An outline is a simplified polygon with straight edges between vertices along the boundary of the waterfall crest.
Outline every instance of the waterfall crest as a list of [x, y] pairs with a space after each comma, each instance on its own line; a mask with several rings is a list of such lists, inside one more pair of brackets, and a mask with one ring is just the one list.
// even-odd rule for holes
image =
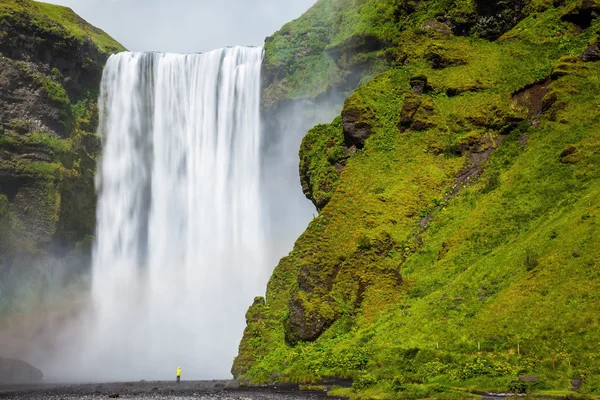
[[244, 327], [244, 314], [254, 295], [263, 292], [269, 275], [260, 184], [260, 90], [261, 48], [235, 47], [194, 55], [147, 53], [122, 53], [111, 57], [105, 68], [101, 89], [99, 134], [103, 140], [103, 154], [98, 173], [98, 212], [97, 243], [94, 251], [92, 298], [94, 309], [91, 337], [92, 364], [106, 366], [105, 373], [97, 379], [167, 379], [181, 365], [185, 379], [230, 377], [229, 370]]

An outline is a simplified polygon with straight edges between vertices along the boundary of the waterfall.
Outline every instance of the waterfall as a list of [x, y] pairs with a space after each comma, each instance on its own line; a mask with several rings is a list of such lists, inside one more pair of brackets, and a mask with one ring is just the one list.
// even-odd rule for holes
[[260, 123], [259, 119], [261, 48], [234, 47], [195, 55], [147, 53], [123, 53], [111, 56], [104, 71], [99, 104], [100, 112], [99, 134], [103, 141], [103, 153], [98, 172], [97, 242], [94, 252], [92, 284], [92, 302], [94, 310], [86, 353], [90, 353], [81, 368], [98, 371], [95, 377], [100, 380], [147, 379], [171, 379], [178, 365], [183, 369], [183, 379], [202, 379], [227, 377], [245, 325], [244, 315], [254, 296], [263, 292], [269, 275], [266, 234], [264, 229], [260, 179]]

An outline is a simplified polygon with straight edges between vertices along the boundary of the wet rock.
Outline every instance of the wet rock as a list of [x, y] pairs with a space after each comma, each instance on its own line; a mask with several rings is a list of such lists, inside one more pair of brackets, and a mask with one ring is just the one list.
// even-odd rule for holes
[[481, 0], [476, 0], [476, 11], [478, 15], [475, 23], [474, 30], [482, 37], [489, 40], [495, 40], [518, 24], [520, 20], [524, 18], [525, 15], [523, 11], [526, 4], [526, 0], [501, 0], [497, 1]]
[[600, 39], [588, 47], [581, 56], [580, 59], [585, 62], [589, 62], [600, 61]]
[[440, 35], [444, 37], [448, 37], [452, 35], [452, 30], [449, 24], [444, 22], [439, 21], [434, 19], [426, 19], [420, 27], [421, 30], [434, 33]]
[[364, 148], [366, 140], [372, 135], [372, 126], [367, 121], [365, 114], [365, 110], [360, 107], [352, 106], [345, 107], [342, 113], [342, 125], [344, 136], [344, 142], [346, 147], [349, 148], [354, 147], [360, 149]]
[[43, 373], [38, 369], [27, 363], [19, 360], [0, 358], [0, 383], [4, 384], [15, 383], [35, 383], [41, 381], [43, 377]]
[[533, 118], [549, 109], [544, 107], [544, 99], [547, 95], [549, 91], [550, 80], [546, 78], [546, 80], [529, 85], [513, 94], [512, 99], [517, 106], [528, 110], [528, 118]]
[[498, 1], [480, 0], [475, 0], [475, 12], [468, 11], [452, 15], [447, 14], [438, 18], [438, 21], [446, 23], [451, 29], [454, 35], [461, 36], [466, 36], [472, 34], [476, 34], [481, 37], [490, 40], [496, 40], [515, 26], [525, 17], [524, 11], [526, 0], [502, 0]]
[[52, 131], [58, 133], [62, 136], [66, 136], [64, 121], [59, 108], [55, 106], [48, 100], [47, 95], [43, 90], [39, 79], [35, 78], [37, 66], [32, 63], [24, 63], [2, 57], [0, 61], [0, 107], [2, 120], [7, 124], [6, 128], [13, 128], [17, 133], [24, 134], [35, 131], [48, 132]]
[[307, 304], [307, 300], [302, 299], [297, 292], [292, 298], [288, 304], [290, 312], [285, 324], [285, 338], [287, 343], [294, 345], [301, 341], [313, 341], [319, 338], [324, 331], [335, 322], [336, 316], [332, 313], [322, 311], [331, 311], [331, 305], [334, 301], [328, 295], [324, 298], [314, 298], [312, 304]]
[[428, 79], [427, 77], [423, 75], [419, 75], [419, 76], [412, 77], [409, 82], [413, 92], [414, 93], [419, 95], [430, 90], [430, 88], [428, 85]]

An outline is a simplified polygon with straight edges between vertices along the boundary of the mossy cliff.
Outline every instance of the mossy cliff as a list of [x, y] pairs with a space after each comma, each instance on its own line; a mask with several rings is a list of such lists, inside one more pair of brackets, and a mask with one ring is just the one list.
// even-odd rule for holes
[[[317, 126], [308, 133], [300, 150], [300, 173], [303, 189], [320, 211], [288, 256], [280, 261], [268, 285], [266, 299], [257, 298], [246, 316], [248, 325], [232, 370], [236, 377], [255, 383], [278, 382], [314, 383], [329, 377], [354, 379], [352, 388], [336, 389], [333, 393], [359, 398], [467, 397], [473, 391], [512, 391], [576, 396], [600, 394], [600, 202], [600, 3], [594, 0], [555, 1], [535, 0], [480, 1], [472, 0], [404, 1], [400, 0], [320, 1], [305, 15], [267, 41], [265, 68], [267, 72], [266, 101], [277, 102], [318, 96], [337, 84], [339, 44], [347, 43], [346, 54], [371, 61], [359, 88], [347, 99], [341, 115], [330, 124]], [[381, 46], [352, 52], [354, 42], [372, 36]], [[386, 71], [369, 76], [378, 67]]]
[[89, 249], [88, 236], [93, 234], [95, 222], [95, 191], [94, 182], [95, 160], [101, 148], [95, 133], [98, 117], [96, 101], [104, 64], [111, 53], [123, 50], [121, 46], [102, 31], [88, 24], [68, 8], [25, 0], [3, 0], [0, 6], [0, 273], [3, 277], [0, 283], [0, 311], [12, 308], [10, 300], [23, 304], [28, 300], [34, 301], [52, 281], [67, 279], [84, 271]]

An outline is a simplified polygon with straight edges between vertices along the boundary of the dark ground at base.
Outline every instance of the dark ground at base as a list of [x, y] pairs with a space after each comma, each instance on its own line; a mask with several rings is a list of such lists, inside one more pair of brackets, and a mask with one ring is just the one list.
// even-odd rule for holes
[[34, 400], [39, 399], [62, 400], [116, 398], [135, 400], [156, 399], [171, 399], [242, 400], [270, 400], [274, 399], [297, 400], [326, 398], [326, 391], [314, 392], [300, 391], [297, 385], [287, 385], [263, 387], [242, 387], [231, 381], [182, 381], [181, 383], [161, 381], [162, 382], [141, 381], [135, 382], [92, 384], [48, 384], [26, 385], [12, 385], [0, 386], [0, 399], [25, 399]]

